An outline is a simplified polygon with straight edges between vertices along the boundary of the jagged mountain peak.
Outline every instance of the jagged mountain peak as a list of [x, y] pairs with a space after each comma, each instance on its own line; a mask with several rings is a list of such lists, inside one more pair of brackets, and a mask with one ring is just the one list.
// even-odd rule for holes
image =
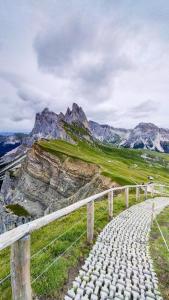
[[48, 107], [46, 107], [42, 110], [42, 114], [45, 114], [50, 112]]
[[68, 108], [66, 112], [64, 120], [69, 124], [74, 123], [72, 122], [78, 123], [82, 125], [86, 128], [89, 129], [89, 126], [87, 118], [82, 108], [78, 104], [74, 103], [73, 103], [72, 107], [72, 111], [68, 106]]

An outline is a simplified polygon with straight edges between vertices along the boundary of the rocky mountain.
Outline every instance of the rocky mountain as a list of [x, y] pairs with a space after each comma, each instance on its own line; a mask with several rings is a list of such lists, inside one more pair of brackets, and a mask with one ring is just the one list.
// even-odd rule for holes
[[51, 111], [50, 112], [48, 108], [45, 108], [41, 113], [37, 113], [35, 119], [35, 123], [33, 128], [29, 136], [29, 141], [31, 145], [35, 140], [37, 140], [42, 138], [53, 139], [62, 139], [70, 141], [71, 140], [69, 136], [66, 132], [63, 126], [64, 117], [63, 113], [57, 114]]
[[43, 113], [37, 113], [36, 115], [34, 127], [29, 136], [35, 139], [46, 138], [52, 139], [50, 138], [57, 139], [70, 140], [70, 135], [68, 135], [66, 130], [65, 127], [65, 123], [70, 125], [73, 124], [77, 124], [77, 126], [82, 127], [89, 129], [87, 118], [81, 107], [80, 107], [75, 103], [73, 103], [72, 107], [72, 111], [68, 106], [68, 108], [65, 115], [63, 113], [57, 114], [53, 112], [52, 112], [48, 110], [50, 109], [46, 108], [41, 112]]
[[64, 117], [64, 121], [69, 124], [76, 123], [80, 125], [78, 126], [82, 126], [82, 125], [87, 129], [89, 129], [89, 124], [86, 116], [82, 108], [80, 107], [75, 103], [73, 103], [72, 108], [72, 110], [71, 110], [68, 108], [66, 113]]
[[154, 150], [156, 151], [169, 153], [169, 129], [166, 129], [160, 128], [155, 125], [151, 123], [139, 123], [134, 129], [130, 131], [128, 138], [123, 142], [120, 144], [124, 147], [138, 149], [147, 149]]
[[84, 139], [91, 142], [94, 140], [106, 143], [110, 143], [117, 146], [139, 149], [149, 149], [169, 153], [169, 130], [157, 127], [156, 125], [149, 123], [140, 123], [133, 129], [116, 128], [105, 124], [102, 125], [96, 122], [88, 120], [82, 108], [73, 102], [72, 109], [68, 108], [65, 114], [61, 113], [57, 114], [46, 108], [40, 113], [36, 113], [35, 123], [31, 132], [27, 137], [21, 135], [7, 136], [0, 136], [0, 154], [1, 156], [7, 152], [9, 152], [1, 158], [0, 163], [1, 165], [12, 162], [12, 161], [21, 156], [32, 146], [35, 141], [43, 138], [48, 139], [61, 139], [73, 143], [80, 139]]
[[[105, 124], [100, 124], [91, 120], [89, 122], [82, 108], [73, 102], [72, 109], [68, 108], [65, 114], [62, 113], [58, 114], [51, 112], [46, 108], [42, 112], [36, 115], [35, 124], [29, 138], [29, 143], [32, 144], [36, 140], [41, 138], [45, 138], [49, 139], [53, 138], [66, 140], [73, 143], [72, 134], [78, 135], [79, 140], [83, 132], [83, 137], [87, 140], [98, 140], [104, 143], [110, 143], [114, 145], [119, 146], [138, 149], [147, 149], [154, 150], [162, 152], [169, 152], [169, 130], [167, 129], [160, 128], [153, 124], [149, 123], [140, 123], [133, 129], [116, 128]], [[77, 128], [80, 128], [78, 133]]]
[[127, 139], [129, 135], [131, 130], [129, 130], [121, 128], [115, 128], [111, 126], [107, 125], [102, 125], [93, 121], [89, 121], [89, 128], [94, 138], [104, 143], [111, 143], [117, 145], [119, 145]]
[[[21, 156], [32, 146], [34, 142], [38, 140], [43, 138], [48, 139], [60, 139], [65, 140], [71, 143], [74, 143], [76, 138], [80, 139], [84, 138], [89, 141], [92, 141], [92, 136], [90, 132], [87, 118], [82, 108], [73, 102], [72, 109], [68, 108], [65, 114], [61, 113], [57, 114], [51, 111], [46, 107], [41, 113], [37, 113], [35, 119], [35, 123], [33, 128], [31, 132], [21, 141], [12, 148], [8, 147], [9, 151], [6, 155], [7, 150], [2, 154], [6, 154], [1, 158], [0, 163], [2, 165], [9, 163]], [[4, 139], [5, 141], [5, 137], [1, 137]], [[9, 138], [12, 140], [12, 137]]]

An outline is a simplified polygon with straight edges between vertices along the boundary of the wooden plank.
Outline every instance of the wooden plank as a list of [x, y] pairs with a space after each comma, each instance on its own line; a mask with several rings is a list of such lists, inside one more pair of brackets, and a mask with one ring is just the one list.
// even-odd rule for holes
[[111, 220], [113, 216], [113, 207], [114, 193], [112, 190], [110, 193], [109, 191], [108, 198], [108, 214], [109, 220]]
[[87, 239], [88, 243], [92, 243], [93, 242], [94, 228], [94, 201], [92, 201], [88, 203], [87, 206]]
[[31, 286], [30, 275], [30, 236], [28, 235], [15, 242], [11, 247], [11, 277], [12, 295], [12, 299], [15, 300], [32, 300]]
[[[107, 194], [111, 191], [123, 190], [124, 189], [132, 187], [136, 187], [136, 186], [136, 185], [129, 185], [130, 186], [125, 186], [112, 188], [84, 199], [64, 208], [50, 214], [37, 219], [26, 224], [24, 224], [18, 227], [0, 235], [0, 250], [1, 250], [9, 246], [27, 234], [28, 234], [58, 219], [71, 213], [76, 210], [77, 210], [91, 201], [93, 201], [102, 197]], [[137, 185], [138, 186], [141, 187], [147, 186], [145, 185]]]
[[125, 198], [126, 208], [130, 207], [129, 206], [129, 187], [126, 187], [125, 190]]

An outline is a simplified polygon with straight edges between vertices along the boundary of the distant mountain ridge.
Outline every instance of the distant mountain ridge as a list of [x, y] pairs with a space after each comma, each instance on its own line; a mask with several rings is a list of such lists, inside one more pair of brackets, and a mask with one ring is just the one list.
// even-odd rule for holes
[[129, 135], [127, 139], [122, 144], [123, 147], [138, 149], [146, 149], [169, 153], [169, 129], [160, 128], [155, 125], [151, 123], [140, 123], [132, 130], [131, 130]]
[[[8, 162], [14, 158], [15, 157], [21, 155], [23, 151], [25, 152], [27, 148], [30, 148], [35, 141], [43, 138], [48, 139], [60, 139], [65, 140], [71, 143], [75, 143], [76, 141], [75, 137], [79, 139], [84, 139], [91, 142], [95, 140], [105, 143], [110, 143], [116, 146], [137, 149], [147, 149], [169, 153], [169, 129], [160, 128], [151, 123], [140, 123], [133, 129], [116, 128], [105, 124], [100, 124], [91, 120], [88, 120], [82, 108], [73, 102], [72, 109], [68, 108], [65, 114], [61, 113], [58, 114], [46, 108], [40, 113], [36, 114], [34, 126], [30, 134], [23, 138], [18, 143], [22, 145], [12, 151], [12, 159], [10, 158], [10, 153], [1, 159]], [[7, 138], [11, 140], [12, 145], [12, 139], [15, 140], [18, 147], [16, 137], [11, 136]], [[2, 141], [5, 137], [1, 137]]]
[[6, 154], [7, 152], [11, 151], [23, 143], [23, 141], [27, 135], [23, 133], [11, 133], [7, 132], [9, 133], [0, 133], [0, 157]]

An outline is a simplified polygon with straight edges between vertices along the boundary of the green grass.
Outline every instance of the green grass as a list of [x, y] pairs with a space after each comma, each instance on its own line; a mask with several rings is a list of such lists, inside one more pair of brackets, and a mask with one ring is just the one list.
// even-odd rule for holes
[[30, 215], [26, 209], [20, 205], [18, 204], [10, 204], [5, 207], [8, 209], [16, 215], [19, 216], [26, 216], [24, 217], [30, 216]]
[[[76, 144], [71, 144], [67, 142], [59, 140], [55, 140], [45, 141], [43, 140], [38, 143], [44, 150], [62, 158], [64, 154], [65, 154], [75, 159], [79, 158], [79, 159], [96, 164], [100, 167], [100, 172], [105, 175], [109, 177], [120, 185], [147, 182], [147, 177], [150, 175], [154, 177], [154, 181], [157, 182], [169, 184], [169, 155], [161, 153], [145, 150], [139, 150], [118, 148], [96, 144], [86, 143], [83, 141], [81, 141]], [[143, 155], [147, 155], [146, 159], [141, 156]]]
[[[169, 299], [169, 253], [167, 250], [156, 223], [154, 222], [150, 236], [150, 249], [151, 255], [153, 259], [156, 272], [159, 280], [159, 284], [160, 290], [164, 300], [165, 300]], [[167, 243], [169, 247], [169, 208], [168, 206], [157, 218], [157, 219], [163, 234], [167, 242]]]
[[74, 141], [78, 141], [81, 137], [82, 140], [85, 135], [85, 137], [87, 136], [91, 137], [91, 134], [88, 129], [82, 126], [79, 126], [79, 124], [75, 122], [71, 123], [73, 124], [67, 124], [66, 122], [62, 122], [65, 124], [63, 126], [68, 135], [70, 135]]
[[[49, 270], [32, 285], [34, 295], [39, 295], [37, 296], [45, 295], [46, 299], [52, 299], [53, 296], [56, 299], [62, 299], [62, 295], [67, 289], [67, 282], [69, 282], [69, 277], [74, 277], [77, 272], [78, 266], [82, 264], [85, 258], [88, 254], [91, 247], [86, 243], [86, 206], [77, 211], [48, 225], [39, 230], [34, 232], [31, 236], [31, 247], [32, 255], [51, 242], [54, 238], [59, 237], [56, 241], [43, 251], [36, 256], [31, 261], [31, 269], [32, 279], [35, 279], [47, 266], [70, 246], [83, 232], [84, 234], [65, 255], [60, 258]], [[95, 202], [95, 239], [102, 228], [108, 223], [107, 199], [106, 199]], [[5, 277], [9, 272], [9, 249], [6, 249], [0, 252], [0, 278]], [[114, 204], [114, 216], [121, 212], [125, 207], [124, 194], [120, 194], [115, 197]], [[7, 300], [11, 299], [10, 281], [6, 281], [0, 288], [0, 300]], [[130, 194], [130, 205], [136, 204], [135, 194]], [[143, 194], [140, 199], [143, 200]]]

